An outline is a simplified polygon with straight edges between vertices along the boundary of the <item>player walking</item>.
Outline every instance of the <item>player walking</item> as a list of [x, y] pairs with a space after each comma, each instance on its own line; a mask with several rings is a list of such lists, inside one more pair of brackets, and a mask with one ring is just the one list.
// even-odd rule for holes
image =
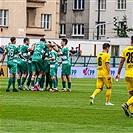
[[110, 55], [108, 54], [110, 46], [108, 43], [104, 43], [103, 46], [103, 51], [98, 54], [97, 57], [97, 67], [98, 73], [97, 78], [97, 82], [96, 84], [97, 88], [90, 97], [90, 104], [93, 104], [95, 96], [100, 93], [103, 89], [104, 84], [105, 84], [107, 88], [106, 95], [106, 101], [105, 105], [115, 105], [111, 103], [110, 103], [112, 83], [112, 78], [110, 74]]
[[[123, 104], [122, 103], [122, 107], [126, 115], [126, 116], [130, 117], [130, 115], [133, 119], [133, 36], [131, 36], [131, 46], [126, 47], [123, 51], [122, 54], [122, 56], [118, 70], [118, 72], [115, 78], [115, 79], [119, 79], [120, 77], [120, 75], [124, 62], [126, 62], [126, 69], [125, 74], [126, 86], [129, 93], [129, 98], [127, 102]], [[129, 114], [128, 109], [129, 107], [130, 112]]]

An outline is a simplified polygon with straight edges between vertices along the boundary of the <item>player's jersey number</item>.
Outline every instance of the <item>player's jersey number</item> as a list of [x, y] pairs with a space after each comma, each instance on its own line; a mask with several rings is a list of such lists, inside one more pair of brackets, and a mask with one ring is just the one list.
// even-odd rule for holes
[[133, 52], [129, 53], [131, 52], [127, 52], [126, 54], [127, 58], [127, 63], [133, 63]]
[[99, 57], [98, 60], [98, 66], [102, 66], [102, 57]]

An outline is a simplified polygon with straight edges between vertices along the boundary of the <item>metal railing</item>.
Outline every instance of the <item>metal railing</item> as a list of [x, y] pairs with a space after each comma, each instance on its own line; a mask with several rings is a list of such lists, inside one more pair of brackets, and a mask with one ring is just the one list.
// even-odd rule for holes
[[[75, 66], [80, 67], [78, 66], [83, 67], [89, 66], [94, 67], [98, 66], [97, 65], [96, 60], [96, 56], [70, 56], [70, 59], [72, 66]], [[118, 67], [120, 62], [121, 57], [113, 56], [111, 56], [110, 63], [111, 67]], [[4, 65], [8, 64], [7, 63], [7, 55], [4, 62]], [[58, 58], [59, 64], [61, 64], [61, 57]], [[2, 56], [2, 55], [1, 53], [0, 56], [0, 60]]]

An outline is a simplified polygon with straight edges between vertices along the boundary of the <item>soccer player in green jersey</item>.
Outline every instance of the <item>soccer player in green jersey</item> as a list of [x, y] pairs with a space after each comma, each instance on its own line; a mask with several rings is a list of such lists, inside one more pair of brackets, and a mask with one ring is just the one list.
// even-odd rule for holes
[[[30, 90], [34, 91], [38, 90], [41, 91], [38, 85], [40, 84], [43, 73], [44, 67], [44, 62], [42, 58], [42, 56], [46, 48], [47, 44], [46, 45], [45, 40], [46, 39], [42, 38], [41, 37], [40, 42], [36, 43], [33, 45], [32, 46], [32, 47], [28, 50], [33, 51], [32, 60], [32, 74], [31, 83], [32, 89]], [[38, 73], [38, 76], [36, 84], [34, 84], [34, 80], [37, 73]]]
[[[25, 37], [23, 41], [24, 44], [21, 45], [19, 50], [19, 54], [23, 56], [25, 59], [23, 59], [19, 57], [18, 60], [17, 65], [18, 79], [17, 78], [18, 84], [18, 88], [19, 90], [23, 90], [24, 89], [23, 86], [27, 77], [28, 73], [28, 50], [30, 42], [30, 39], [26, 37]], [[21, 80], [21, 76], [22, 78], [22, 83]], [[23, 78], [22, 76], [23, 74]]]
[[48, 91], [48, 86], [50, 79], [50, 60], [45, 60], [45, 58], [49, 58], [50, 52], [48, 49], [49, 48], [46, 48], [44, 56], [44, 73], [42, 79], [41, 83], [42, 82], [41, 84], [43, 85], [39, 85], [43, 87], [43, 86], [45, 79], [45, 75], [46, 77], [46, 82], [45, 87], [45, 91]]
[[15, 37], [11, 37], [10, 39], [11, 43], [8, 45], [6, 47], [1, 60], [0, 63], [0, 67], [1, 67], [4, 61], [6, 55], [7, 53], [8, 59], [7, 64], [10, 71], [10, 77], [8, 81], [8, 85], [6, 91], [6, 92], [10, 92], [10, 87], [13, 83], [13, 92], [18, 92], [18, 91], [15, 87], [16, 73], [17, 63], [17, 59], [18, 49], [15, 45], [16, 43], [16, 39]]
[[29, 56], [28, 61], [28, 75], [27, 82], [25, 86], [26, 90], [31, 90], [30, 87], [31, 80], [32, 76], [32, 56], [33, 52], [28, 52], [28, 58]]
[[[63, 92], [67, 91], [71, 91], [71, 75], [70, 77], [71, 73], [71, 64], [69, 58], [69, 50], [67, 46], [68, 40], [64, 38], [63, 40], [62, 38], [61, 45], [61, 46], [57, 44], [56, 44], [61, 50], [62, 51], [58, 52], [58, 56], [61, 56], [62, 58], [62, 83], [63, 89], [62, 90]], [[68, 89], [66, 89], [66, 79], [67, 77], [68, 85]]]
[[48, 50], [50, 51], [49, 56], [48, 58], [45, 58], [45, 60], [50, 60], [50, 90], [48, 91], [54, 92], [58, 92], [57, 85], [57, 79], [56, 81], [57, 73], [58, 66], [57, 57], [58, 57], [56, 52], [53, 50], [53, 47], [50, 43], [48, 46]]

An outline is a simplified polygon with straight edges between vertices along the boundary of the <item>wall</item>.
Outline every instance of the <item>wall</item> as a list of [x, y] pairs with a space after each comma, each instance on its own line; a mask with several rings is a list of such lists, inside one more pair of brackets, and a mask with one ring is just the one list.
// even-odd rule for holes
[[[104, 41], [92, 41], [80, 39], [68, 39], [68, 46], [70, 50], [72, 46], [73, 48], [74, 46], [74, 48], [79, 46], [79, 44], [80, 44], [82, 52], [82, 55], [89, 56], [91, 53], [93, 57], [94, 54], [94, 44], [96, 44], [96, 55], [100, 52], [102, 51], [102, 44], [106, 42], [106, 43], [110, 43], [110, 45], [119, 45], [120, 49], [119, 53], [121, 54], [119, 54], [121, 57], [122, 51], [125, 47], [130, 45], [130, 38], [109, 38], [108, 40]], [[10, 43], [10, 38], [8, 37], [0, 37], [0, 45], [7, 45], [8, 43], [9, 41]], [[47, 38], [47, 40], [51, 41], [55, 41], [56, 43], [60, 44], [61, 40], [62, 39], [57, 39]], [[37, 38], [31, 38], [30, 40], [30, 44], [32, 44], [39, 41], [39, 39]], [[17, 45], [19, 45], [23, 43], [23, 38], [17, 38]], [[111, 55], [111, 48], [109, 52]]]
[[[126, 0], [127, 2], [127, 6], [126, 10], [117, 10], [116, 6], [117, 0], [106, 0], [107, 4], [106, 2], [106, 10], [100, 10], [100, 21], [102, 22], [106, 22], [113, 21], [113, 17], [115, 16], [119, 16], [119, 19], [122, 19], [124, 15], [127, 15], [127, 23], [128, 27], [133, 27], [133, 1], [131, 0]], [[89, 32], [89, 36], [90, 38], [88, 39], [92, 40], [93, 38], [92, 36], [93, 30], [95, 26], [95, 22], [97, 21], [98, 17], [97, 17], [98, 15], [97, 0], [90, 0], [90, 15]], [[108, 38], [109, 37], [115, 37], [117, 35], [115, 31], [112, 29], [115, 28], [113, 24], [114, 23], [106, 25], [106, 35], [101, 37], [101, 39], [105, 39], [104, 40]], [[130, 31], [129, 36], [131, 36], [132, 32], [131, 33]], [[96, 31], [95, 34], [96, 36]]]
[[2, 31], [1, 36], [16, 36], [20, 37], [25, 36], [26, 30], [26, 1], [28, 0], [19, 0], [15, 1], [3, 0], [5, 1], [1, 0], [0, 1], [1, 9], [5, 9], [6, 10], [7, 8], [8, 12], [8, 27], [4, 27], [6, 28], [3, 27], [3, 32]]

